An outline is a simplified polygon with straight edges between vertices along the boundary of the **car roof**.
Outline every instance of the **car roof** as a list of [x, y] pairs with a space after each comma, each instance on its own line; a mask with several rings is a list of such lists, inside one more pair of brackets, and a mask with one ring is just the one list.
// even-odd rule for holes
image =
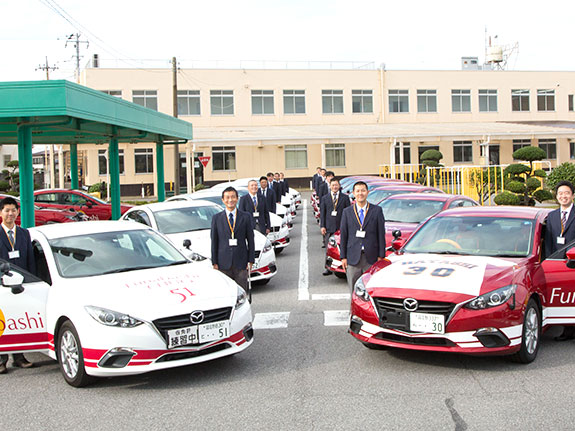
[[415, 189], [420, 189], [439, 190], [438, 188], [430, 186], [423, 185], [412, 183], [390, 183], [388, 184], [383, 184], [373, 188], [370, 192], [378, 190], [385, 190], [394, 189], [399, 190], [404, 189], [408, 190]]
[[95, 234], [105, 232], [128, 231], [133, 230], [152, 229], [145, 225], [138, 223], [127, 223], [124, 221], [115, 221], [108, 220], [104, 221], [85, 221], [70, 223], [62, 223], [48, 224], [37, 227], [31, 228], [30, 229], [41, 232], [49, 239], [53, 239], [83, 235]]
[[411, 193], [407, 194], [398, 194], [389, 196], [384, 202], [390, 200], [401, 200], [405, 199], [410, 200], [423, 200], [442, 201], [444, 202], [448, 200], [453, 198], [470, 200], [475, 202], [474, 200], [466, 196], [462, 195], [457, 195], [441, 193]]
[[47, 188], [45, 189], [39, 189], [34, 191], [34, 193], [45, 192], [78, 192], [87, 195], [89, 195], [87, 191], [75, 189], [55, 188]]
[[152, 212], [173, 209], [195, 207], [215, 207], [219, 206], [212, 202], [204, 200], [197, 199], [195, 200], [172, 201], [166, 202], [161, 202], [141, 205], [131, 208], [128, 212], [132, 212], [138, 209], [148, 209]]
[[547, 214], [551, 209], [538, 207], [508, 206], [478, 206], [474, 207], [459, 207], [451, 209], [448, 209], [437, 214], [435, 217], [445, 217], [452, 216], [471, 217], [475, 216], [486, 217], [523, 218], [533, 219], [543, 214]]

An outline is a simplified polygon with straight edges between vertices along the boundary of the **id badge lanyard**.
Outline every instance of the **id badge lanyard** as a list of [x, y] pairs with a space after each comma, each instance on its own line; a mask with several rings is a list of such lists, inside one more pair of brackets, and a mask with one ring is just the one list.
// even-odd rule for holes
[[16, 235], [16, 230], [14, 227], [13, 231], [14, 239], [14, 244], [12, 241], [10, 238], [10, 237], [6, 231], [5, 232], [6, 235], [11, 246], [12, 251], [16, 250], [15, 249]]
[[[231, 234], [231, 238], [234, 239], [234, 231], [237, 220], [237, 213], [236, 211], [236, 216], [234, 216], [234, 222], [233, 226], [231, 225], [229, 220], [229, 216], [227, 217], [226, 218], [228, 225], [230, 229]], [[233, 214], [233, 212], [229, 213], [232, 214]]]
[[[360, 220], [358, 214], [357, 209], [357, 205], [354, 205], [354, 210], [357, 222], [360, 227], [360, 231], [363, 231], [363, 224]], [[364, 221], [365, 222], [366, 217], [369, 209], [369, 203], [368, 203], [365, 210], [363, 223]]]

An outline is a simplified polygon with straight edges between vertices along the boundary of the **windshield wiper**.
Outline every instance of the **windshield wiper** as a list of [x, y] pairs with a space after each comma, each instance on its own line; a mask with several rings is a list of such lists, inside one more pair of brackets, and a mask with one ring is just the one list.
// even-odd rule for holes
[[129, 267], [119, 268], [108, 271], [102, 273], [102, 275], [109, 274], [126, 272], [136, 270], [149, 269], [154, 268], [158, 268], [175, 265], [183, 264], [188, 262], [187, 260], [184, 260], [180, 261], [170, 262], [169, 264], [163, 265], [147, 265], [143, 266]]
[[430, 254], [444, 254], [461, 255], [472, 255], [469, 253], [460, 252], [454, 251], [450, 251], [444, 250], [446, 251], [429, 251]]

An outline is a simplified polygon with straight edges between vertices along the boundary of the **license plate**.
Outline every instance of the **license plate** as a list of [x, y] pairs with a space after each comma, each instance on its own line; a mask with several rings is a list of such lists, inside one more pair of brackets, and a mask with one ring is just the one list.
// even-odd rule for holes
[[197, 325], [167, 331], [168, 337], [168, 348], [173, 348], [193, 344], [198, 344], [217, 340], [229, 337], [229, 320]]
[[445, 319], [443, 315], [420, 313], [411, 312], [410, 315], [410, 331], [419, 332], [433, 333], [444, 334], [445, 328]]

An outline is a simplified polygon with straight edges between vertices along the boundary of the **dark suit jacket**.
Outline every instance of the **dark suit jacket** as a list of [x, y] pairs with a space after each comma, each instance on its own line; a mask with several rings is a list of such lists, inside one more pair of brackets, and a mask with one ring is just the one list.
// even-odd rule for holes
[[[276, 199], [275, 192], [271, 189], [268, 186], [266, 193], [265, 199], [269, 212], [274, 213], [276, 213]], [[258, 198], [264, 199], [263, 193], [262, 189], [258, 189]]]
[[247, 213], [251, 214], [252, 224], [252, 228], [257, 229], [266, 236], [266, 229], [271, 230], [271, 226], [269, 213], [269, 209], [266, 203], [265, 199], [257, 194], [257, 211], [259, 214], [258, 218], [252, 216], [255, 211], [253, 203], [252, 197], [249, 193], [241, 197], [239, 202], [238, 209]]
[[385, 221], [381, 207], [370, 204], [364, 219], [363, 229], [366, 233], [364, 238], [360, 238], [356, 237], [356, 233], [360, 228], [359, 224], [356, 218], [354, 210], [355, 205], [351, 205], [343, 211], [340, 229], [341, 234], [340, 255], [342, 259], [347, 258], [349, 265], [357, 265], [360, 259], [363, 245], [367, 262], [370, 264], [376, 263], [378, 257], [386, 257], [385, 230]]
[[231, 234], [225, 210], [213, 216], [211, 227], [211, 246], [212, 264], [217, 264], [221, 270], [227, 270], [233, 267], [241, 270], [247, 268], [248, 262], [254, 263], [255, 259], [254, 233], [252, 226], [252, 216], [240, 210], [237, 211], [237, 217], [235, 225], [234, 236], [238, 241], [237, 246], [230, 246], [229, 241]]
[[317, 187], [316, 187], [318, 179], [320, 178], [320, 175], [316, 173], [316, 174], [313, 175], [312, 180], [312, 189], [315, 191]]
[[287, 182], [287, 180], [283, 179], [285, 180], [280, 180], [279, 182], [282, 195], [287, 195], [289, 188]]
[[316, 181], [314, 188], [317, 196], [321, 195], [320, 194], [320, 189], [325, 182], [323, 177], [321, 176], [320, 175]]
[[14, 249], [19, 251], [20, 256], [15, 259], [9, 259], [9, 253], [12, 249], [7, 234], [1, 226], [0, 228], [0, 258], [25, 270], [33, 274], [36, 274], [35, 260], [34, 257], [33, 248], [28, 230], [22, 228], [18, 226], [15, 226], [16, 228]]
[[330, 192], [329, 185], [327, 182], [323, 181], [322, 182], [319, 188], [318, 193], [317, 193], [320, 200], [320, 203], [323, 196], [324, 196]]
[[337, 216], [332, 216], [331, 214], [334, 209], [333, 202], [333, 197], [331, 192], [323, 196], [320, 203], [320, 228], [326, 228], [328, 234], [332, 234], [339, 230], [344, 209], [351, 205], [348, 195], [343, 193], [340, 190], [336, 208]]
[[[545, 244], [546, 258], [556, 251], [575, 241], [575, 205], [571, 210], [568, 218], [566, 224], [563, 234], [565, 241], [564, 245], [557, 244], [557, 237], [561, 235], [561, 212], [560, 208], [552, 211], [548, 214], [547, 219], [545, 235]], [[561, 256], [565, 259], [565, 250]]]
[[281, 191], [281, 187], [279, 183], [274, 181], [270, 182], [272, 183], [268, 183], [268, 188], [269, 188], [274, 191], [275, 196], [276, 200], [276, 203], [281, 203], [281, 198], [282, 194]]

